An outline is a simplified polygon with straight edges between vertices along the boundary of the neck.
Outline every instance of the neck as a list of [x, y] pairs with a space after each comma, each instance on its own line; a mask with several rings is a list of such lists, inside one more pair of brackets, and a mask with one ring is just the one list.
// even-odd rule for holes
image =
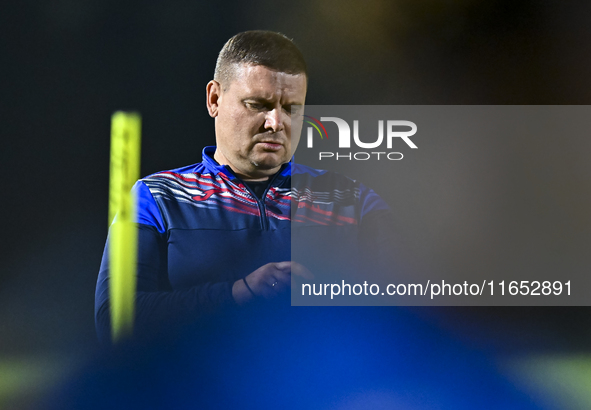
[[266, 181], [271, 177], [267, 176], [259, 178], [248, 177], [235, 172], [237, 176], [241, 179], [246, 182], [261, 182]]

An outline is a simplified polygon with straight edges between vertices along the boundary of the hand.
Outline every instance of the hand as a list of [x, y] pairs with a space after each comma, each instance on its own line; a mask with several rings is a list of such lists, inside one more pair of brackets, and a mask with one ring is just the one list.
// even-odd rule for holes
[[255, 297], [272, 298], [290, 288], [291, 284], [291, 274], [297, 275], [307, 279], [313, 279], [313, 275], [302, 265], [296, 262], [289, 261], [269, 263], [262, 266], [244, 278], [252, 291], [247, 288], [242, 279], [235, 282], [232, 288], [232, 295], [238, 304], [243, 304], [249, 301]]

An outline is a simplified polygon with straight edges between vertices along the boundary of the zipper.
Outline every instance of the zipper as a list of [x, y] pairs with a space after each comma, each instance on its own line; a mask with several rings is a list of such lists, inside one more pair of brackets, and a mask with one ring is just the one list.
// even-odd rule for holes
[[[244, 181], [237, 177], [246, 190], [255, 200], [257, 204], [259, 210], [260, 218], [260, 225], [262, 230], [267, 230], [268, 222], [266, 216], [265, 207], [263, 201], [259, 199], [256, 195], [251, 189]], [[268, 187], [263, 196], [263, 200], [265, 198]]]
[[269, 182], [265, 190], [262, 195], [262, 197], [259, 201], [259, 198], [255, 196], [259, 205], [259, 209], [261, 213], [262, 223], [263, 230], [268, 230], [269, 226], [269, 220], [266, 214], [266, 209], [264, 203], [267, 194], [274, 182], [281, 173], [283, 168], [275, 174]]
[[282, 169], [274, 175], [269, 182], [265, 190], [262, 195], [262, 197], [260, 200], [258, 197], [244, 181], [234, 174], [236, 177], [245, 188], [255, 200], [256, 200], [260, 215], [260, 225], [262, 230], [268, 230], [269, 226], [269, 222], [268, 218], [266, 214], [266, 208], [264, 203], [268, 192], [274, 182], [281, 173]]
[[266, 209], [264, 203], [267, 194], [269, 190], [275, 181], [281, 173], [285, 170], [286, 164], [283, 164], [279, 171], [272, 177], [267, 186], [260, 200], [258, 197], [242, 179], [237, 176], [235, 172], [231, 169], [229, 165], [225, 165], [224, 168], [236, 178], [245, 188], [255, 200], [256, 200], [260, 215], [260, 225], [262, 230], [268, 230], [269, 226], [269, 222], [268, 218], [266, 214]]

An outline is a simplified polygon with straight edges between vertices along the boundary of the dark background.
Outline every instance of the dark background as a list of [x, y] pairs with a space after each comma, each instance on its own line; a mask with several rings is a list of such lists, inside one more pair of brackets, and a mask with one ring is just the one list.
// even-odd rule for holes
[[[205, 84], [211, 79], [217, 53], [229, 36], [249, 28], [281, 31], [294, 39], [308, 60], [310, 76], [307, 104], [590, 104], [591, 34], [589, 27], [591, 4], [559, 1], [397, 0], [272, 2], [268, 1], [226, 2], [168, 1], [121, 2], [92, 0], [16, 1], [0, 10], [1, 44], [0, 86], [3, 184], [0, 283], [0, 361], [27, 360], [31, 357], [67, 357], [75, 353], [83, 356], [95, 346], [93, 315], [94, 287], [107, 230], [108, 177], [110, 117], [115, 110], [138, 110], [143, 116], [142, 175], [200, 161], [201, 147], [214, 144], [213, 123], [205, 111]], [[525, 354], [534, 351], [587, 352], [591, 338], [588, 308], [415, 308], [412, 314], [464, 342], [495, 355]], [[575, 181], [582, 191], [588, 192], [589, 168], [583, 168]], [[524, 148], [521, 161], [504, 165], [519, 172], [532, 159]], [[577, 214], [583, 228], [589, 225], [588, 211]]]

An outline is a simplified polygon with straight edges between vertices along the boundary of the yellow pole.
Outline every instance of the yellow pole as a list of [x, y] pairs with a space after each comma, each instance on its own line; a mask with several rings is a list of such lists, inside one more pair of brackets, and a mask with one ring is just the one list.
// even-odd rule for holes
[[109, 217], [110, 231], [109, 238], [110, 304], [112, 340], [116, 342], [132, 334], [134, 317], [136, 281], [137, 238], [137, 229], [134, 224], [136, 212], [136, 198], [130, 193], [134, 183], [139, 177], [141, 134], [141, 119], [138, 113], [128, 113], [119, 111], [112, 115], [110, 167]]

